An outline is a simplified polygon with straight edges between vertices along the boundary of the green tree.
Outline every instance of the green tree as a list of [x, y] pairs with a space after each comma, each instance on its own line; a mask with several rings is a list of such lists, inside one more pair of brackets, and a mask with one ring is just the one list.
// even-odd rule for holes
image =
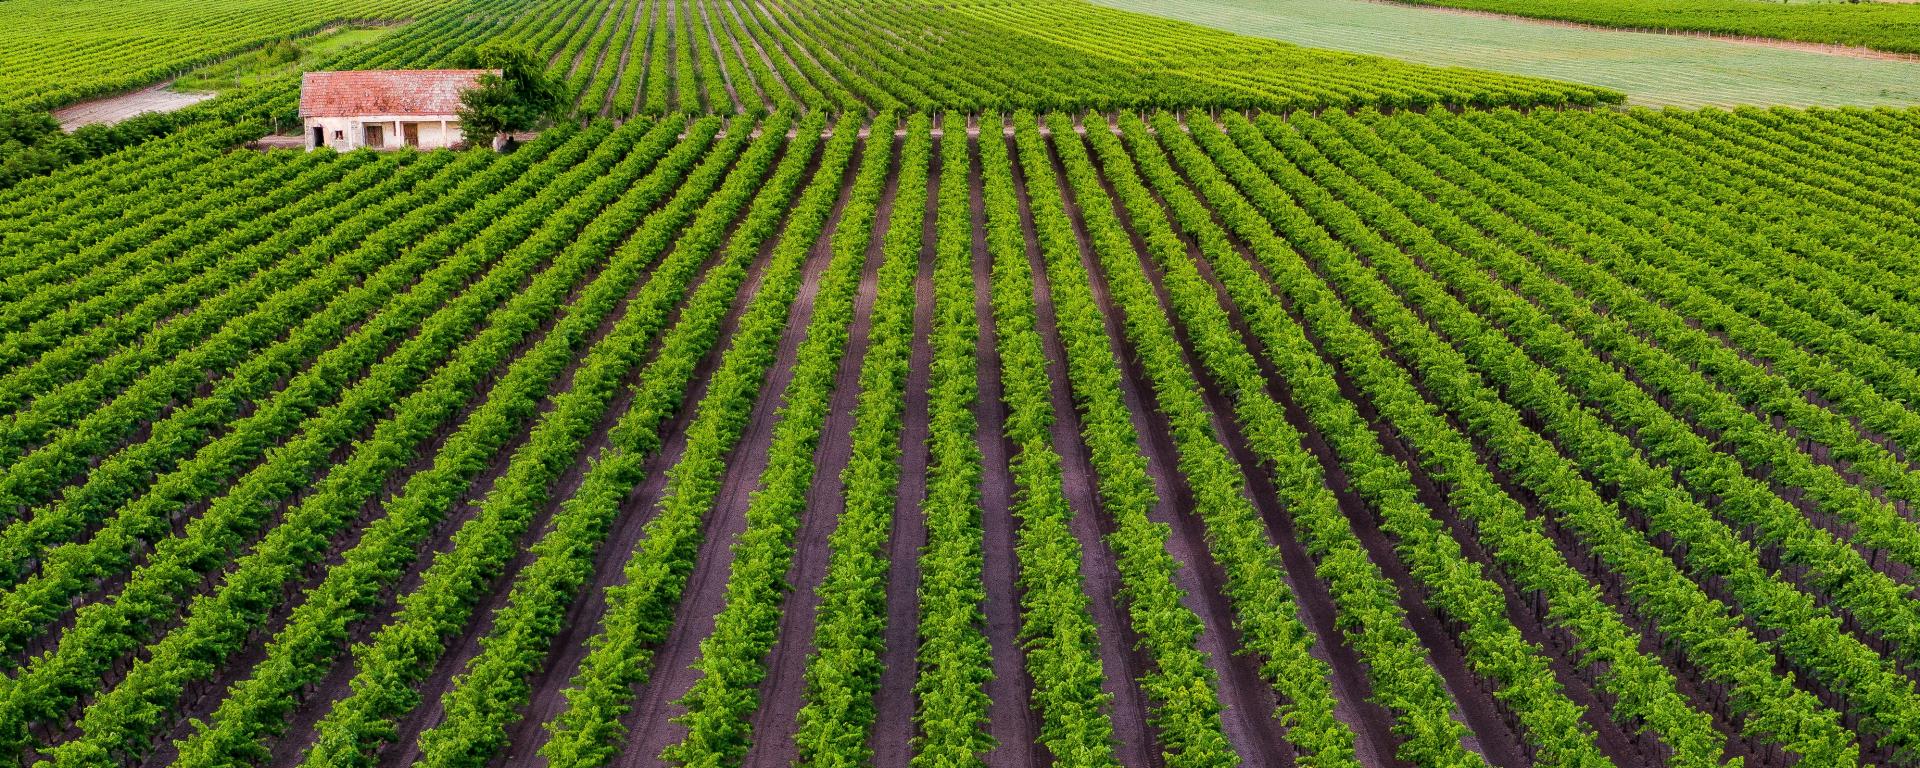
[[458, 111], [467, 136], [491, 136], [497, 150], [504, 144], [506, 134], [536, 129], [560, 116], [563, 100], [559, 84], [545, 76], [544, 69], [535, 53], [523, 47], [495, 40], [469, 50], [460, 58], [466, 67], [493, 70], [479, 77], [479, 86], [462, 94], [462, 108]]

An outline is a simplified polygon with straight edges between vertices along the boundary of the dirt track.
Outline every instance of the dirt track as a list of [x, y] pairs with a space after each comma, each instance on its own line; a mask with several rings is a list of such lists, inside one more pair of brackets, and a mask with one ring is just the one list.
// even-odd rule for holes
[[[1105, 678], [1103, 688], [1112, 698], [1112, 718], [1119, 759], [1130, 765], [1159, 765], [1160, 755], [1153, 745], [1153, 730], [1148, 723], [1148, 702], [1138, 683], [1148, 664], [1120, 600], [1120, 575], [1105, 540], [1096, 476], [1080, 433], [1080, 423], [1067, 380], [1065, 348], [1057, 329], [1047, 274], [1034, 229], [1030, 198], [1035, 193], [1024, 173], [1015, 187], [1021, 203], [1021, 220], [1036, 288], [1036, 330], [1044, 341], [1053, 388], [1053, 447], [1060, 457], [1066, 499], [1074, 514], [1070, 527], [1081, 545], [1083, 586], [1092, 603], [1091, 610], [1096, 626]], [[1019, 154], [1010, 146], [1009, 155]]]
[[[887, 585], [887, 622], [884, 636], [883, 667], [876, 696], [877, 714], [871, 739], [876, 765], [903, 765], [912, 757], [915, 705], [914, 689], [919, 630], [919, 555], [929, 536], [921, 509], [927, 495], [927, 471], [931, 460], [927, 442], [929, 434], [929, 383], [933, 353], [930, 342], [934, 305], [932, 276], [939, 195], [928, 193], [924, 207], [921, 255], [915, 285], [914, 340], [910, 355], [901, 438], [900, 475], [888, 554], [891, 562]], [[946, 172], [937, 149], [930, 156], [929, 190], [939, 190]]]
[[[1255, 765], [1292, 766], [1295, 755], [1287, 748], [1281, 723], [1272, 716], [1280, 704], [1272, 688], [1261, 678], [1258, 659], [1240, 651], [1241, 640], [1225, 590], [1226, 576], [1206, 544], [1206, 526], [1193, 510], [1192, 489], [1176, 470], [1177, 455], [1168, 421], [1149, 405], [1142, 393], [1151, 393], [1151, 384], [1136, 355], [1127, 352], [1121, 357], [1131, 400], [1141, 401], [1134, 407], [1136, 426], [1147, 439], [1142, 446], [1147, 452], [1163, 497], [1176, 493], [1177, 510], [1158, 510], [1153, 519], [1171, 526], [1170, 546], [1175, 558], [1187, 566], [1179, 573], [1187, 607], [1206, 622], [1199, 648], [1208, 653], [1219, 682], [1223, 708], [1222, 717], [1227, 736], [1238, 753]], [[1113, 206], [1164, 311], [1172, 318], [1171, 305], [1143, 239], [1123, 205]], [[1218, 434], [1233, 434], [1230, 420], [1221, 415], [1232, 413], [1231, 406], [1214, 388], [1204, 391], [1214, 413], [1214, 428]], [[1256, 467], [1240, 449], [1234, 456], [1250, 469], [1250, 497], [1274, 496]], [[1200, 371], [1190, 340], [1177, 330], [1189, 369]], [[1097, 294], [1106, 307], [1112, 304], [1104, 281], [1096, 281]], [[1118, 200], [1109, 180], [1103, 175], [1103, 187], [1111, 200]], [[1198, 253], [1189, 242], [1189, 253]], [[1115, 342], [1126, 346], [1116, 334]]]
[[63, 129], [69, 132], [87, 125], [117, 123], [141, 114], [152, 112], [172, 112], [215, 97], [214, 93], [182, 93], [169, 90], [172, 84], [170, 80], [149, 87], [123, 94], [84, 101], [56, 110], [53, 114]]
[[988, 756], [992, 765], [1016, 768], [1048, 764], [1049, 759], [1037, 740], [1040, 723], [1029, 697], [1032, 689], [1019, 639], [1021, 590], [1018, 583], [1018, 564], [1014, 555], [1016, 522], [1012, 514], [1014, 482], [1009, 469], [1009, 456], [1014, 450], [1005, 436], [1006, 407], [1002, 399], [1001, 371], [990, 295], [992, 259], [987, 246], [981, 170], [976, 137], [967, 139], [975, 148], [971, 156], [969, 213], [972, 230], [972, 269], [975, 280], [975, 314], [981, 326], [975, 353], [979, 361], [976, 441], [981, 449], [983, 470], [981, 490], [986, 629], [993, 660], [993, 678], [987, 685], [990, 701], [988, 729], [997, 746]]
[[[786, 579], [791, 588], [780, 622], [779, 637], [766, 661], [768, 673], [761, 687], [761, 708], [754, 714], [752, 742], [743, 766], [786, 766], [798, 755], [794, 740], [798, 713], [803, 703], [804, 678], [819, 600], [815, 590], [824, 578], [830, 553], [827, 542], [845, 503], [842, 474], [851, 457], [855, 406], [858, 401], [860, 367], [869, 343], [872, 310], [877, 290], [878, 269], [882, 259], [882, 237], [898, 192], [897, 167], [880, 196], [855, 302], [846, 353], [841, 363], [823, 436], [815, 452], [816, 469], [807, 500], [807, 510], [794, 540], [795, 555]], [[888, 162], [897, 166], [901, 147], [894, 145]]]

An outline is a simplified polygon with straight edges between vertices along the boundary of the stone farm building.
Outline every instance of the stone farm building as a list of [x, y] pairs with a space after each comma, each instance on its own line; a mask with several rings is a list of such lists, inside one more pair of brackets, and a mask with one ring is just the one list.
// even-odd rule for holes
[[379, 149], [404, 147], [443, 148], [458, 144], [464, 139], [459, 121], [460, 94], [473, 87], [487, 70], [373, 70], [365, 71], [316, 71], [303, 74], [299, 112], [305, 127], [306, 145], [311, 149], [325, 146], [343, 151], [364, 147]]

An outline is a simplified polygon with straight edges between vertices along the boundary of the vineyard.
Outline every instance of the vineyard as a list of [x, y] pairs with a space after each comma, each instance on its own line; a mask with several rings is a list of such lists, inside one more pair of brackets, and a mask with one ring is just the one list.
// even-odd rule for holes
[[[0, 764], [47, 767], [779, 766], [1410, 767], [1920, 766], [1920, 264], [1920, 111], [1883, 109], [1624, 110], [1606, 89], [1289, 46], [1066, 0], [425, 0], [358, 18], [410, 17], [407, 25], [332, 60], [340, 68], [435, 67], [477, 41], [507, 38], [535, 52], [569, 99], [569, 116], [510, 152], [244, 150], [294, 98], [289, 80], [251, 85], [169, 117], [160, 134], [0, 189]], [[93, 88], [142, 75], [102, 58]], [[314, 23], [233, 11], [265, 32]], [[147, 58], [219, 56], [185, 41]], [[0, 105], [61, 92], [21, 86]]]

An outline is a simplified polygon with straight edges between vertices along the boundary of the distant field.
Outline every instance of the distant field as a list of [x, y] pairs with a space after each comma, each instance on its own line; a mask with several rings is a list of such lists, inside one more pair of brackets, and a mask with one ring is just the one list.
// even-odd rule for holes
[[1625, 28], [1685, 30], [1718, 34], [1746, 35], [1831, 44], [1864, 46], [1888, 51], [1920, 53], [1920, 6], [1910, 2], [1832, 2], [1820, 0], [1795, 0], [1786, 3], [1755, 0], [1398, 0], [1415, 4], [1448, 6]]
[[1585, 83], [1627, 92], [1630, 103], [1656, 106], [1759, 105], [1920, 105], [1920, 62], [1873, 60], [1671, 35], [1571, 28], [1523, 20], [1494, 18], [1361, 0], [1094, 0], [1107, 5], [1300, 44], [1387, 56], [1426, 64], [1471, 67]]

